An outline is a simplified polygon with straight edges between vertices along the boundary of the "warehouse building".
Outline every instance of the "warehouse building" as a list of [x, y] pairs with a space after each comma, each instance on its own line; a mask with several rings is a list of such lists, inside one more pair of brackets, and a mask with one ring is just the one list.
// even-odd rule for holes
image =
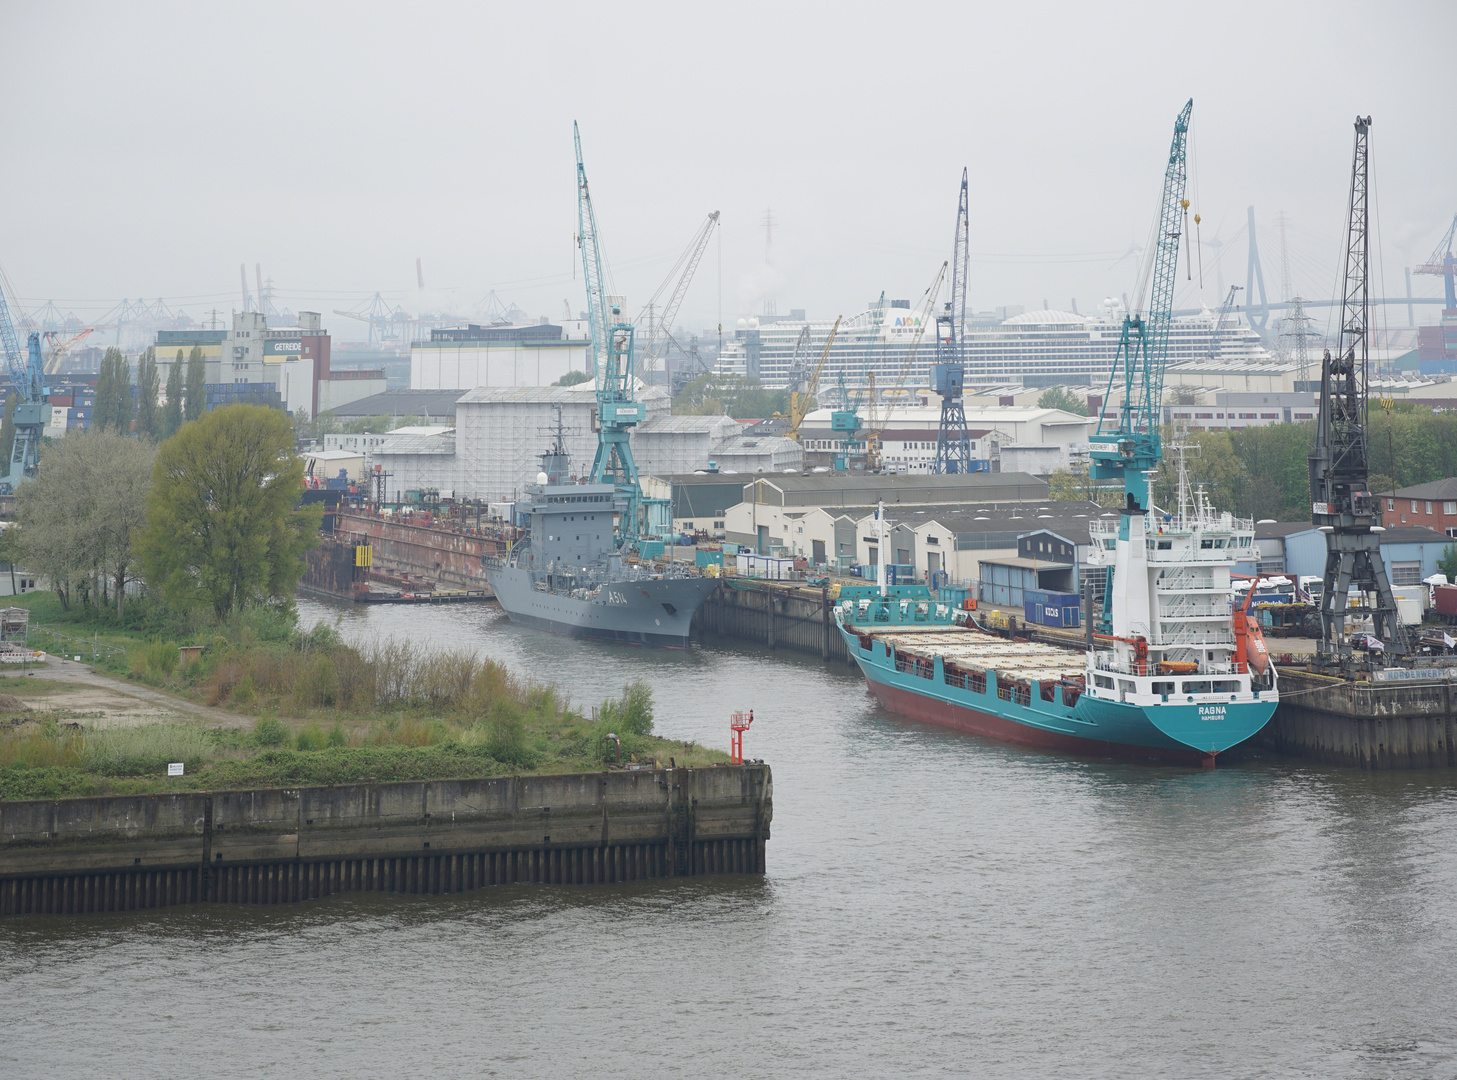
[[590, 346], [585, 323], [573, 322], [564, 325], [484, 326], [473, 324], [432, 329], [430, 341], [414, 343], [411, 348], [410, 386], [411, 390], [450, 389], [465, 391], [481, 387], [507, 388], [549, 386], [570, 372], [591, 372]]

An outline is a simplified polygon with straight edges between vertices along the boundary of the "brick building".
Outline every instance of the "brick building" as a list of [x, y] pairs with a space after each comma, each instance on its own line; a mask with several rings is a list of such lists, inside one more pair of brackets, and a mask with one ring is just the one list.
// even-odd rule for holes
[[1457, 476], [1425, 484], [1412, 486], [1381, 494], [1383, 505], [1383, 524], [1388, 528], [1407, 526], [1424, 526], [1457, 539]]

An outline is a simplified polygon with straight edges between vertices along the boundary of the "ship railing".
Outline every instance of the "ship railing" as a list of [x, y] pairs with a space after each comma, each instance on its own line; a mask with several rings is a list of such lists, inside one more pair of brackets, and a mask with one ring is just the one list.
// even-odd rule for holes
[[1153, 647], [1204, 646], [1217, 646], [1232, 647], [1234, 643], [1233, 632], [1226, 627], [1211, 627], [1196, 625], [1178, 627], [1162, 632], [1157, 641], [1150, 640], [1149, 644]]
[[1197, 596], [1171, 592], [1158, 594], [1160, 614], [1162, 618], [1197, 618], [1229, 616], [1228, 602], [1223, 597]]
[[498, 556], [488, 555], [482, 557], [482, 567], [486, 570], [501, 570], [506, 568], [506, 560]]

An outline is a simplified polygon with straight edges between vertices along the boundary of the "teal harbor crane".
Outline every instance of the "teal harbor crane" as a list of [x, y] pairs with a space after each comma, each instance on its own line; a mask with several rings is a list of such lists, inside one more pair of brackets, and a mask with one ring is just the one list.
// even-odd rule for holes
[[[623, 319], [620, 304], [608, 302], [598, 229], [586, 175], [579, 130], [574, 121], [574, 134], [578, 195], [578, 238], [587, 295], [592, 367], [595, 383], [599, 440], [589, 479], [593, 483], [613, 483], [625, 505], [619, 523], [619, 539], [632, 544], [643, 536], [645, 524], [662, 532], [672, 527], [668, 500], [644, 498], [630, 444], [630, 429], [647, 418], [645, 405], [635, 398], [635, 326]], [[659, 520], [666, 512], [668, 521]]]
[[831, 412], [831, 429], [841, 435], [833, 460], [834, 471], [848, 471], [855, 453], [864, 447], [866, 441], [861, 435], [862, 422], [858, 413], [859, 393], [853, 394], [848, 390], [843, 369], [838, 376], [838, 389], [839, 407]]
[[[1090, 441], [1091, 475], [1094, 479], [1122, 481], [1125, 497], [1123, 532], [1126, 539], [1129, 513], [1145, 513], [1149, 508], [1149, 477], [1162, 460], [1161, 431], [1163, 386], [1179, 250], [1189, 203], [1184, 198], [1186, 183], [1186, 142], [1192, 107], [1192, 98], [1177, 117], [1165, 175], [1147, 316], [1134, 312], [1125, 313], [1119, 344], [1104, 401], [1109, 399], [1121, 366], [1124, 383], [1124, 394], [1116, 431], [1107, 429], [1106, 411]], [[1136, 295], [1142, 297], [1142, 282]]]
[[13, 416], [14, 442], [4, 475], [0, 477], [0, 493], [12, 494], [20, 483], [34, 476], [37, 468], [39, 446], [45, 427], [49, 422], [51, 408], [46, 401], [45, 372], [39, 332], [29, 333], [25, 355], [20, 349], [6, 294], [13, 293], [7, 280], [0, 280], [0, 345], [4, 350], [7, 371], [14, 391], [18, 397]]

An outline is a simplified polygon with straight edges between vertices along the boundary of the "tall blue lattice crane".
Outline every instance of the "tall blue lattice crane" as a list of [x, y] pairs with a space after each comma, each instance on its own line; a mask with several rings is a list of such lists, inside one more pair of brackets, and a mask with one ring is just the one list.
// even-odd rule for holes
[[13, 417], [15, 436], [14, 445], [4, 475], [0, 477], [0, 492], [12, 493], [17, 485], [35, 474], [40, 440], [50, 417], [50, 407], [46, 402], [45, 373], [39, 332], [28, 334], [27, 351], [21, 353], [6, 294], [11, 292], [8, 281], [0, 277], [0, 347], [4, 348], [7, 372], [18, 398]]
[[[1137, 312], [1126, 313], [1105, 401], [1110, 397], [1121, 366], [1125, 389], [1116, 431], [1106, 430], [1110, 422], [1100, 417], [1098, 429], [1090, 441], [1091, 474], [1094, 479], [1121, 480], [1125, 494], [1125, 513], [1145, 513], [1149, 507], [1149, 477], [1161, 462], [1162, 395], [1175, 280], [1186, 211], [1186, 140], [1192, 108], [1192, 98], [1177, 117], [1166, 170], [1146, 318]], [[1122, 528], [1126, 538], [1128, 525], [1125, 519]], [[1142, 297], [1142, 284], [1136, 296]]]
[[952, 267], [951, 297], [944, 316], [938, 319], [938, 361], [933, 368], [933, 389], [942, 399], [934, 471], [939, 474], [972, 472], [970, 441], [963, 406], [964, 369], [963, 334], [966, 315], [966, 293], [969, 264], [969, 216], [968, 171], [964, 168], [961, 182]]
[[578, 237], [588, 301], [588, 312], [599, 431], [598, 445], [590, 476], [592, 483], [613, 483], [625, 504], [619, 527], [619, 537], [631, 541], [641, 536], [643, 498], [630, 444], [630, 429], [645, 419], [645, 404], [635, 400], [634, 373], [634, 325], [623, 320], [620, 305], [608, 303], [598, 230], [585, 171], [579, 130], [574, 122], [578, 201]]

